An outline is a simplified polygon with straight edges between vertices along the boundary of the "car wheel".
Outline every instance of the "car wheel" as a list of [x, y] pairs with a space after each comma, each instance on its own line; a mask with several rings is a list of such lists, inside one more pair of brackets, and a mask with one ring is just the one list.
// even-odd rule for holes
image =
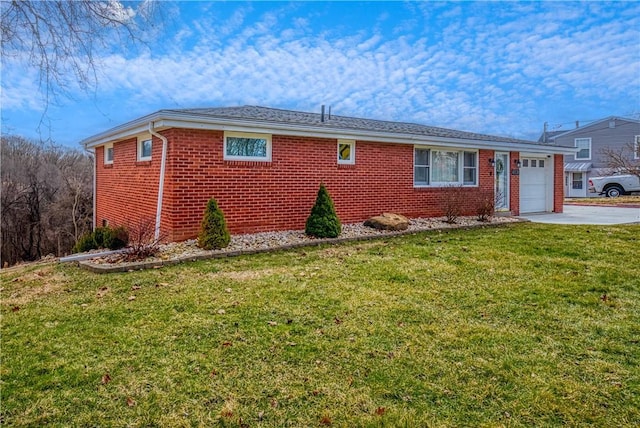
[[624, 189], [618, 186], [612, 186], [606, 189], [605, 193], [606, 197], [609, 197], [614, 198], [624, 194]]

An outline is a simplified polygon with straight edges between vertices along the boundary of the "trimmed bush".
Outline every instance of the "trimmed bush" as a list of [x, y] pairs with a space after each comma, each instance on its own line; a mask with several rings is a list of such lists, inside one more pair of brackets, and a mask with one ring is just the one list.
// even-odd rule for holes
[[305, 232], [308, 235], [320, 238], [334, 238], [339, 236], [341, 232], [341, 224], [335, 210], [333, 202], [325, 186], [321, 183], [317, 196], [315, 204], [312, 208], [310, 216], [306, 219]]
[[93, 233], [86, 233], [80, 237], [72, 249], [72, 253], [79, 253], [86, 252], [92, 250], [99, 248], [98, 247], [95, 241]]
[[126, 229], [123, 227], [118, 227], [114, 229], [107, 227], [101, 227], [95, 229], [93, 232], [85, 234], [80, 238], [72, 249], [72, 253], [85, 252], [96, 249], [105, 248], [113, 250], [122, 248], [126, 246], [128, 241], [128, 235]]
[[215, 199], [211, 198], [208, 202], [201, 225], [201, 231], [198, 237], [198, 245], [202, 248], [207, 250], [224, 248], [230, 243], [230, 235], [226, 225], [226, 221], [223, 213], [219, 208]]

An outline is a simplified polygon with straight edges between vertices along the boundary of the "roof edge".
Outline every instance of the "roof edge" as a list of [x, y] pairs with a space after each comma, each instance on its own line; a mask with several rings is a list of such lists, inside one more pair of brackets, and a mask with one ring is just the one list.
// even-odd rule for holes
[[572, 147], [545, 145], [534, 142], [504, 142], [489, 140], [431, 136], [423, 136], [415, 134], [378, 131], [369, 131], [358, 129], [334, 129], [310, 125], [282, 123], [263, 120], [212, 117], [196, 113], [190, 113], [166, 109], [160, 110], [135, 120], [130, 121], [85, 139], [80, 142], [86, 149], [91, 149], [110, 142], [120, 141], [140, 134], [146, 131], [150, 122], [154, 123], [154, 128], [161, 130], [171, 128], [206, 129], [228, 131], [248, 131], [259, 129], [267, 133], [278, 133], [284, 135], [292, 135], [315, 136], [325, 138], [350, 138], [368, 141], [407, 144], [440, 144], [444, 146], [473, 147], [483, 146], [488, 149], [515, 151], [523, 151], [539, 153], [572, 154], [578, 150]]

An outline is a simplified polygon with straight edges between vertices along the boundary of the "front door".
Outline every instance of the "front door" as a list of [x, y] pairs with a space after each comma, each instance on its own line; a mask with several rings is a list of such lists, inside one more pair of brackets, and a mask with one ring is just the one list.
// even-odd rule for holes
[[496, 211], [509, 211], [509, 205], [509, 153], [501, 153], [495, 152], [495, 159], [494, 171], [495, 181], [495, 207]]
[[582, 172], [568, 172], [569, 177], [568, 182], [569, 191], [566, 193], [568, 197], [586, 197], [585, 174]]

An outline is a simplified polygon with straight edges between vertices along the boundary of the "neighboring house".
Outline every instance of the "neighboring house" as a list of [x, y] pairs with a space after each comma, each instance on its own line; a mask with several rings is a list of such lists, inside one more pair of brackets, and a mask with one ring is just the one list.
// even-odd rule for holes
[[248, 106], [242, 107], [162, 110], [88, 138], [81, 143], [95, 154], [94, 225], [131, 225], [145, 219], [155, 222], [156, 234], [169, 241], [180, 241], [197, 236], [207, 199], [216, 198], [232, 233], [249, 233], [278, 230], [303, 229], [321, 183], [325, 184], [333, 199], [342, 223], [359, 222], [383, 212], [393, 212], [411, 217], [442, 216], [454, 193], [463, 196], [462, 215], [475, 215], [483, 196], [497, 197], [497, 210], [518, 214], [538, 211], [561, 212], [563, 200], [563, 156], [576, 149], [514, 139], [412, 124]]
[[[576, 153], [569, 155], [565, 155], [564, 162], [565, 178], [565, 196], [570, 197], [576, 197], [599, 196], [588, 192], [588, 178], [595, 176], [608, 175], [611, 171], [608, 167], [608, 158], [602, 151], [608, 149], [618, 152], [629, 147], [634, 148], [626, 152], [631, 160], [638, 160], [640, 156], [640, 121], [628, 118], [610, 117], [601, 120], [595, 121], [568, 131], [553, 131], [546, 134], [547, 143], [563, 146], [572, 146], [578, 149]], [[544, 139], [545, 135], [540, 137], [540, 143]]]

